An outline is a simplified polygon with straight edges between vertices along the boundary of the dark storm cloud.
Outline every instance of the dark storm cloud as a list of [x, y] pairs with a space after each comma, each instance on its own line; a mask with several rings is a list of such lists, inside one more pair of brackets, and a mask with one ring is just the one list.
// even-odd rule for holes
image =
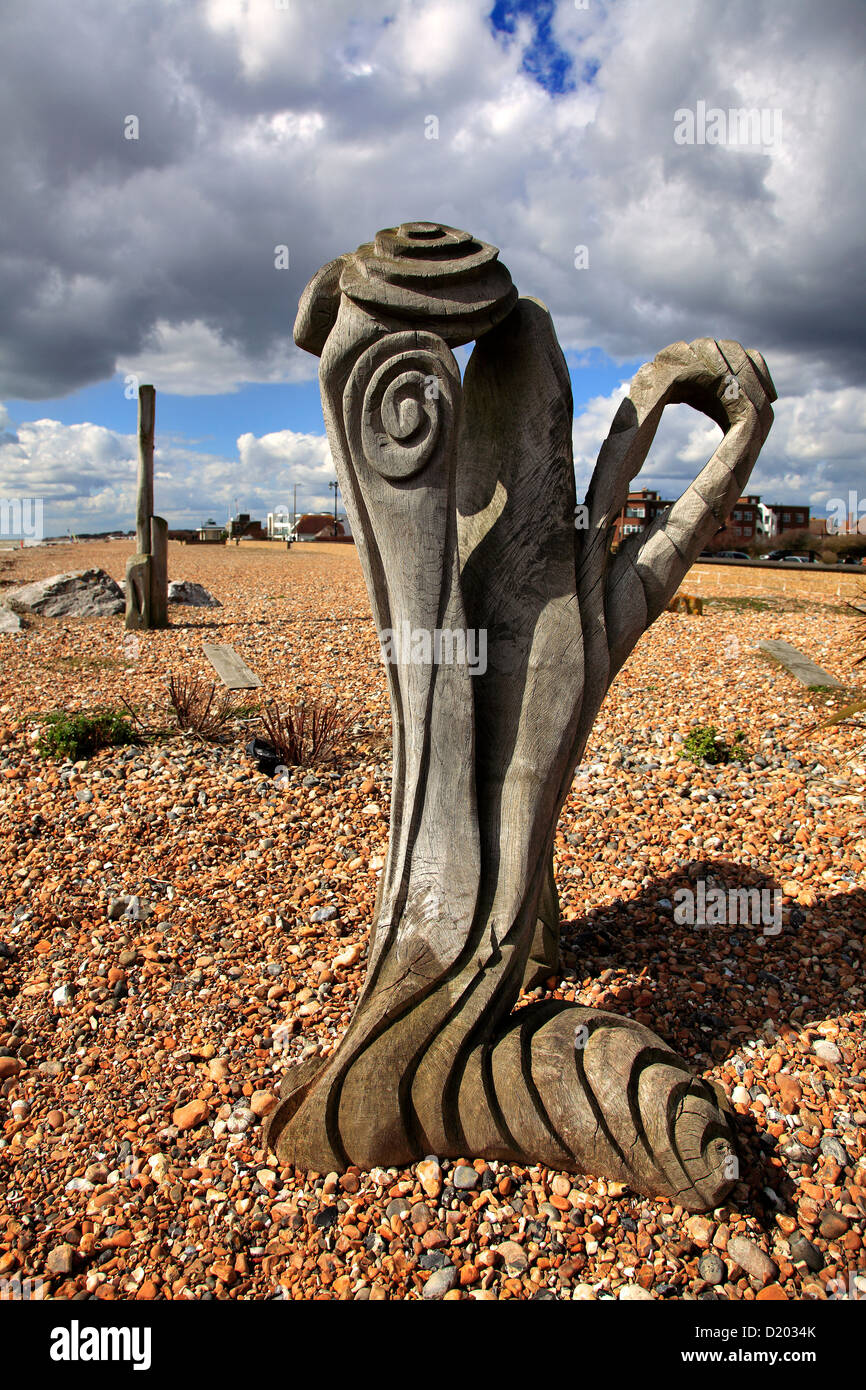
[[[576, 347], [598, 345], [620, 358], [650, 355], [671, 339], [709, 333], [739, 337], [784, 362], [783, 390], [800, 391], [861, 381], [864, 366], [862, 240], [862, 4], [730, 0], [724, 7], [687, 0], [676, 7], [634, 0], [577, 11], [572, 4], [545, 5], [545, 41], [574, 58], [573, 73], [597, 75], [558, 94], [526, 70], [539, 25], [515, 7], [514, 39], [503, 45], [483, 5], [460, 0], [275, 5], [273, 0], [217, 0], [196, 4], [32, 1], [4, 17], [1, 109], [4, 210], [0, 266], [0, 396], [50, 397], [111, 375], [118, 364], [159, 349], [158, 327], [194, 325], [247, 363], [248, 380], [303, 370], [288, 339], [298, 295], [317, 266], [389, 223], [421, 216], [456, 222], [498, 243], [521, 289], [549, 302], [564, 340]], [[673, 143], [674, 112], [701, 100], [723, 108], [761, 106], [782, 111], [782, 146], [764, 155]], [[274, 269], [274, 246], [290, 246], [290, 269]], [[573, 268], [576, 243], [589, 246], [590, 269]], [[123, 139], [127, 115], [138, 116], [140, 139]], [[439, 140], [424, 139], [427, 115], [439, 119]]]

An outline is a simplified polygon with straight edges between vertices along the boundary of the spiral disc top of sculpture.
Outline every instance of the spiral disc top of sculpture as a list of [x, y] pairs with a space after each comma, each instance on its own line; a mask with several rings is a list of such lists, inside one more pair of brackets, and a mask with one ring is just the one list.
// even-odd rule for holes
[[471, 341], [503, 319], [517, 300], [517, 291], [506, 268], [498, 260], [498, 249], [461, 230], [435, 223], [413, 222], [380, 231], [371, 243], [366, 243], [345, 257], [338, 287], [347, 298], [378, 317], [408, 320], [436, 333], [452, 346]]

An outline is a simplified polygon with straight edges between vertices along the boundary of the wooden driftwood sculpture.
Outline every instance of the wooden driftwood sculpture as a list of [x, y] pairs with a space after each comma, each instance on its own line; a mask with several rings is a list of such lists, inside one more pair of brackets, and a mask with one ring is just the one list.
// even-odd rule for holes
[[[692, 1210], [720, 1203], [737, 1173], [730, 1131], [712, 1090], [649, 1029], [617, 1015], [549, 1000], [513, 1010], [522, 985], [556, 967], [558, 911], [551, 866], [556, 821], [604, 694], [638, 640], [667, 604], [689, 567], [741, 493], [771, 424], [775, 392], [763, 359], [732, 342], [674, 343], [641, 369], [612, 422], [576, 529], [570, 378], [546, 307], [517, 293], [494, 248], [454, 228], [410, 222], [324, 266], [303, 294], [295, 327], [298, 344], [321, 357], [320, 378], [328, 436], [379, 632], [411, 632], [388, 665], [393, 722], [393, 784], [389, 849], [373, 921], [366, 981], [348, 1031], [331, 1057], [288, 1072], [267, 1138], [280, 1160], [315, 1170], [406, 1164], [427, 1155], [488, 1157], [614, 1177], [645, 1193], [666, 1193]], [[718, 421], [725, 435], [696, 481], [646, 533], [629, 537], [611, 557], [613, 526], [667, 404], [684, 401]], [[413, 640], [438, 633], [485, 633], [486, 664], [442, 660], [435, 641]], [[453, 347], [477, 339], [462, 384]]]

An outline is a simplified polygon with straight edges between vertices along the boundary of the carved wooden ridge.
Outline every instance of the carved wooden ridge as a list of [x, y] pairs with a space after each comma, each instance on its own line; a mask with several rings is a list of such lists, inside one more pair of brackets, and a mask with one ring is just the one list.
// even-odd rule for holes
[[[409, 222], [323, 267], [303, 293], [295, 326], [296, 343], [321, 357], [320, 380], [328, 438], [379, 631], [486, 633], [486, 667], [427, 657], [403, 643], [388, 664], [393, 730], [393, 783], [389, 847], [374, 915], [365, 984], [349, 1027], [331, 1057], [288, 1071], [267, 1139], [280, 1160], [318, 1171], [408, 1164], [430, 1154], [501, 1159], [611, 1177], [646, 1193], [664, 1193], [695, 1211], [719, 1205], [735, 1177], [732, 1136], [712, 1090], [650, 1030], [621, 1016], [551, 1000], [514, 1009], [521, 987], [556, 968], [558, 912], [551, 867], [556, 822], [602, 700], [618, 670], [742, 492], [770, 427], [775, 390], [762, 357], [730, 341], [676, 342], [639, 370], [603, 444], [585, 502], [585, 525], [576, 529], [570, 377], [546, 306], [518, 294], [495, 249], [464, 232], [432, 223]], [[646, 456], [665, 407], [683, 401], [717, 421], [725, 434], [711, 459], [679, 500], [644, 533], [631, 536], [610, 556], [615, 519]], [[462, 381], [452, 348], [477, 339]]]

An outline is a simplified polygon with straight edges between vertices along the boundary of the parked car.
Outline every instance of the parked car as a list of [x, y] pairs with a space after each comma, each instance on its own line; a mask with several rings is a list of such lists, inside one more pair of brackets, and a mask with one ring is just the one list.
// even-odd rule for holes
[[813, 552], [797, 552], [781, 550], [776, 550], [769, 553], [764, 557], [766, 560], [787, 563], [817, 563], [819, 557]]
[[717, 552], [716, 558], [722, 558], [742, 560], [747, 560], [751, 558], [747, 553], [739, 550], [725, 550]]

